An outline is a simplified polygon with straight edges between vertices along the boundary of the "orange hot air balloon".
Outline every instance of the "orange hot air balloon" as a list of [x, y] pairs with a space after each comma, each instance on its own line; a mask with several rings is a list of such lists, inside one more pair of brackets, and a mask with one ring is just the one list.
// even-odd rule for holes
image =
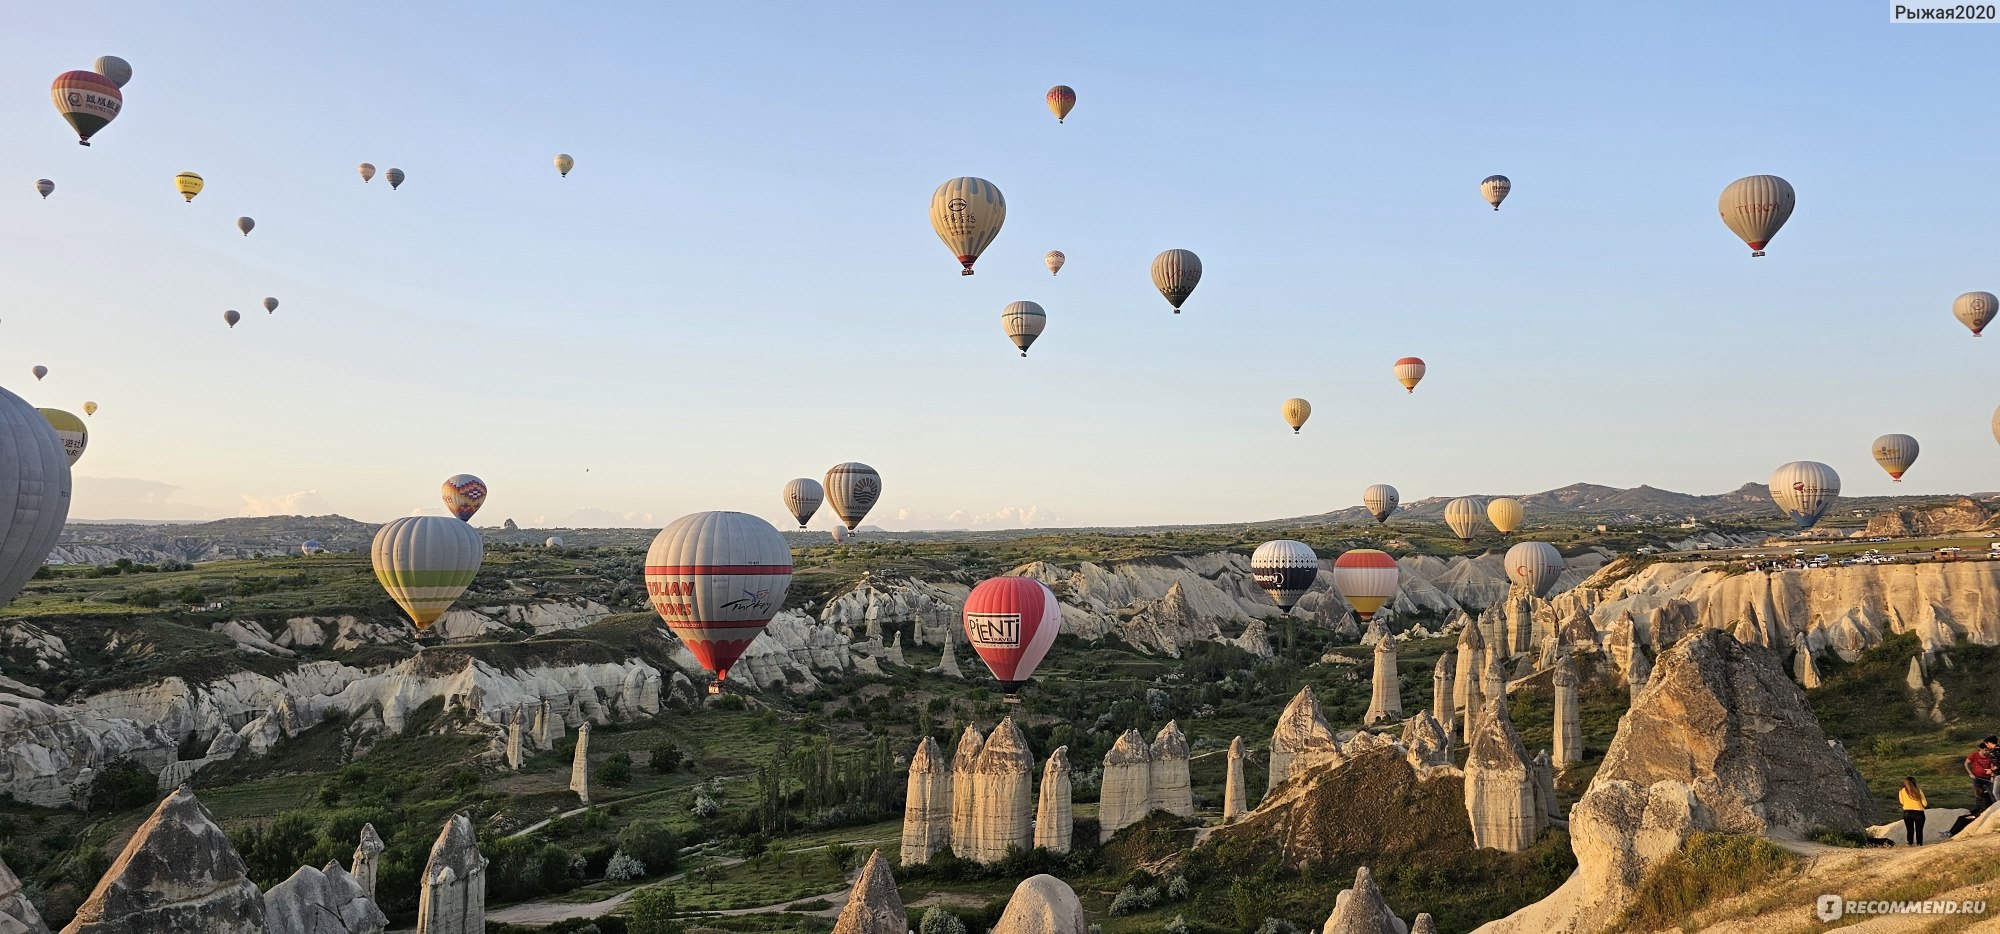
[[94, 71], [76, 70], [58, 75], [51, 86], [52, 99], [59, 112], [77, 133], [79, 145], [89, 146], [91, 138], [117, 117], [122, 108], [122, 93], [111, 79]]
[[1045, 102], [1048, 107], [1058, 118], [1059, 124], [1063, 122], [1067, 115], [1073, 108], [1076, 102], [1076, 92], [1067, 85], [1058, 85], [1051, 88], [1045, 96]]
[[1411, 393], [1424, 376], [1427, 369], [1425, 362], [1419, 357], [1405, 357], [1397, 360], [1394, 366], [1395, 375], [1398, 381]]

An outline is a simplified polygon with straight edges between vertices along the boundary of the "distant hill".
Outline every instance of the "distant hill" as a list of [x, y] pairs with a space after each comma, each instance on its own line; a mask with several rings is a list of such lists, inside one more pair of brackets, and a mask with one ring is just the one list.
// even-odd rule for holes
[[[1688, 494], [1644, 485], [1626, 489], [1581, 482], [1537, 493], [1492, 493], [1470, 494], [1486, 500], [1509, 495], [1523, 502], [1532, 522], [1619, 523], [1673, 523], [1692, 518], [1701, 522], [1742, 522], [1761, 524], [1779, 519], [1766, 484], [1753, 482], [1721, 494]], [[1923, 496], [1840, 497], [1828, 511], [1829, 521], [1854, 520], [1856, 511], [1868, 515], [1884, 511], [1929, 508], [1947, 505], [1965, 497], [1954, 494]], [[1359, 505], [1325, 513], [1280, 520], [1273, 523], [1310, 525], [1365, 521], [1370, 517]], [[1455, 497], [1435, 497], [1404, 503], [1396, 515], [1402, 518], [1442, 521], [1444, 506]], [[1982, 493], [1973, 498], [1990, 501], [1995, 494]]]

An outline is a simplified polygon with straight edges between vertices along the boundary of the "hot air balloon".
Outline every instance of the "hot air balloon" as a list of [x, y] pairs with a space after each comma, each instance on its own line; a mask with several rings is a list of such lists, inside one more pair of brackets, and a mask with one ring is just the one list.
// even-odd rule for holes
[[184, 171], [177, 174], [174, 178], [175, 189], [190, 203], [204, 188], [204, 180], [199, 174], [189, 171]]
[[544, 541], [545, 548], [553, 549], [563, 547], [565, 543], [561, 536], [550, 536]]
[[1810, 528], [1839, 495], [1840, 481], [1836, 472], [1827, 465], [1816, 462], [1801, 461], [1784, 464], [1774, 472], [1770, 481], [1770, 491], [1774, 501], [1799, 529]]
[[99, 408], [98, 404], [93, 401], [86, 401], [83, 406], [86, 416], [92, 416]]
[[246, 238], [255, 226], [255, 220], [247, 216], [241, 216], [236, 219], [236, 226], [242, 233]]
[[1003, 330], [1025, 358], [1030, 346], [1045, 329], [1046, 315], [1041, 305], [1031, 301], [1015, 301], [1006, 306], [1002, 313]]
[[37, 365], [32, 368], [32, 372], [37, 381], [41, 381], [49, 372], [47, 367], [42, 365]]
[[474, 580], [483, 558], [483, 542], [479, 533], [464, 523], [440, 516], [409, 516], [393, 520], [379, 529], [372, 542], [371, 555], [375, 575], [386, 592], [409, 616], [419, 630], [425, 629], [442, 616]]
[[224, 311], [223, 318], [231, 330], [240, 320], [241, 316], [238, 311], [232, 309]]
[[1505, 555], [1507, 575], [1512, 582], [1521, 586], [1538, 598], [1546, 597], [1555, 585], [1565, 566], [1564, 558], [1556, 547], [1546, 542], [1519, 542], [1511, 547]]
[[0, 469], [0, 607], [10, 602], [50, 554], [64, 526], [71, 501], [71, 477], [64, 446], [47, 420], [18, 396], [0, 388], [0, 449], [7, 452], [4, 469]]
[[1310, 416], [1312, 407], [1306, 399], [1293, 397], [1286, 400], [1281, 404], [1281, 413], [1284, 420], [1292, 429], [1296, 435]]
[[1484, 515], [1483, 503], [1477, 497], [1461, 497], [1451, 501], [1446, 505], [1444, 513], [1446, 523], [1462, 543], [1469, 543], [1474, 535], [1479, 532]]
[[1494, 528], [1502, 535], [1509, 535], [1519, 527], [1524, 517], [1524, 507], [1518, 500], [1508, 497], [1498, 497], [1487, 504], [1487, 517]]
[[125, 60], [117, 56], [108, 55], [97, 58], [93, 65], [93, 70], [110, 80], [112, 84], [121, 89], [129, 83], [133, 74], [130, 64]]
[[1067, 114], [1074, 108], [1076, 101], [1076, 95], [1073, 89], [1065, 85], [1058, 85], [1049, 89], [1045, 96], [1045, 102], [1048, 107], [1058, 118], [1059, 124], [1063, 122]]
[[324, 552], [324, 546], [317, 540], [307, 539], [301, 545], [301, 554], [307, 556], [319, 554]]
[[858, 531], [861, 521], [879, 498], [882, 487], [881, 478], [875, 469], [865, 464], [854, 462], [847, 462], [833, 466], [825, 476], [824, 488], [837, 516], [848, 529]]
[[962, 265], [962, 275], [973, 275], [973, 264], [998, 234], [1005, 219], [1006, 207], [1004, 196], [991, 182], [976, 177], [959, 177], [944, 182], [934, 192], [930, 208], [933, 229]]
[[364, 162], [359, 164], [358, 171], [365, 184], [368, 183], [376, 175], [376, 167], [370, 163]]
[[279, 300], [273, 297], [265, 297], [262, 302], [268, 313], [274, 313], [279, 304]]
[[1906, 434], [1886, 434], [1875, 439], [1872, 446], [1873, 457], [1889, 474], [1895, 482], [1899, 482], [1919, 454], [1919, 444], [1915, 438]]
[[1721, 194], [1718, 206], [1723, 222], [1751, 248], [1753, 257], [1765, 256], [1764, 248], [1788, 220], [1795, 207], [1795, 193], [1788, 181], [1773, 175], [1756, 175], [1739, 179], [1727, 186]]
[[475, 475], [459, 474], [448, 478], [442, 484], [441, 497], [449, 512], [458, 519], [468, 523], [484, 503], [488, 493], [487, 485]]
[[69, 463], [73, 467], [83, 454], [88, 444], [88, 431], [83, 421], [73, 414], [64, 410], [49, 408], [36, 409], [56, 433]]
[[842, 545], [846, 543], [849, 537], [849, 532], [845, 526], [835, 526], [831, 531], [831, 536], [835, 545]]
[[77, 133], [80, 145], [89, 146], [91, 138], [117, 117], [122, 107], [122, 95], [117, 84], [105, 76], [91, 71], [76, 70], [63, 73], [55, 78], [51, 87], [52, 99], [59, 112]]
[[1990, 424], [1990, 431], [1994, 434], [1996, 441], [2000, 441], [2000, 408], [1996, 408], [1994, 415]]
[[561, 177], [566, 177], [568, 173], [574, 166], [574, 160], [569, 154], [557, 154], [554, 158], [554, 165], [557, 169]]
[[1031, 677], [1061, 629], [1061, 607], [1052, 591], [1041, 581], [1025, 577], [995, 577], [982, 582], [970, 592], [962, 609], [965, 637], [1001, 685], [1008, 703], [1018, 703], [1018, 691]]
[[1422, 359], [1417, 357], [1405, 357], [1397, 360], [1394, 365], [1394, 372], [1397, 380], [1405, 387], [1407, 392], [1412, 393], [1427, 371], [1426, 365]]
[[1253, 579], [1282, 611], [1289, 612], [1314, 583], [1319, 567], [1318, 558], [1308, 545], [1294, 540], [1274, 540], [1258, 545], [1249, 561]]
[[1397, 510], [1399, 503], [1399, 493], [1393, 486], [1378, 483], [1365, 488], [1362, 499], [1365, 509], [1380, 523], [1384, 523]]
[[2000, 299], [1990, 292], [1982, 291], [1971, 291], [1960, 295], [1953, 302], [1952, 311], [1955, 318], [1970, 329], [1975, 337], [1980, 336], [1984, 327], [1995, 318], [1996, 308], [2000, 308]]
[[1479, 187], [1483, 197], [1492, 207], [1494, 211], [1498, 211], [1502, 203], [1511, 191], [1511, 180], [1504, 175], [1491, 175], [1482, 180]]
[[797, 478], [786, 482], [782, 492], [782, 498], [786, 509], [797, 521], [800, 529], [804, 530], [811, 518], [824, 502], [824, 489], [818, 481], [810, 478]]
[[1179, 314], [1183, 304], [1200, 281], [1202, 274], [1202, 265], [1198, 256], [1190, 251], [1182, 249], [1170, 249], [1159, 254], [1152, 263], [1151, 272], [1153, 283], [1173, 308], [1175, 314]]
[[393, 167], [387, 170], [386, 177], [393, 190], [398, 189], [401, 183], [405, 180], [406, 176], [404, 172], [398, 168]]
[[1342, 554], [1334, 563], [1332, 574], [1334, 586], [1365, 625], [1383, 605], [1396, 595], [1401, 568], [1390, 554], [1376, 549], [1353, 549]]
[[51, 179], [37, 179], [36, 188], [44, 200], [55, 190], [55, 184]]
[[717, 694], [731, 667], [762, 631], [781, 606], [794, 569], [788, 545], [775, 528], [763, 520], [742, 512], [698, 512], [673, 521], [654, 539], [646, 555], [645, 578], [649, 599], [668, 629], [676, 635], [703, 667], [717, 676], [709, 691]]
[[1053, 276], [1057, 275], [1066, 261], [1066, 255], [1060, 251], [1052, 250], [1045, 254], [1045, 264]]

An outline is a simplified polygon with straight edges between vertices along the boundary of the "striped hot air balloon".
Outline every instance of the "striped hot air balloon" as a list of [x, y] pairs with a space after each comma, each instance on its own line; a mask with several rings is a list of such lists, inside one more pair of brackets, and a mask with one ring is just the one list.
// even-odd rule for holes
[[190, 203], [205, 187], [204, 179], [197, 173], [190, 171], [182, 171], [173, 178], [176, 191], [181, 194], [186, 202]]
[[393, 167], [388, 169], [385, 176], [390, 185], [393, 190], [399, 189], [400, 185], [406, 178], [404, 171], [398, 168]]
[[1169, 249], [1159, 254], [1152, 263], [1151, 272], [1153, 283], [1170, 304], [1176, 314], [1181, 313], [1182, 306], [1200, 281], [1203, 271], [1202, 263], [1195, 253], [1182, 249]]
[[1291, 427], [1295, 434], [1299, 433], [1303, 425], [1310, 416], [1312, 408], [1309, 402], [1302, 398], [1295, 397], [1285, 400], [1281, 405], [1281, 414], [1286, 423]]
[[71, 500], [71, 475], [64, 445], [47, 419], [15, 394], [0, 388], [0, 449], [8, 453], [0, 459], [0, 607], [9, 603], [44, 562], [63, 531]]
[[1546, 542], [1520, 542], [1510, 548], [1505, 557], [1507, 575], [1512, 582], [1521, 586], [1538, 598], [1546, 597], [1553, 588], [1565, 566], [1564, 558], [1556, 547]]
[[446, 479], [441, 486], [441, 497], [449, 512], [461, 521], [468, 522], [479, 510], [487, 498], [488, 488], [480, 478], [469, 474], [458, 474]]
[[1065, 85], [1058, 85], [1049, 89], [1045, 96], [1045, 102], [1048, 107], [1058, 118], [1059, 124], [1063, 122], [1067, 115], [1073, 108], [1076, 102], [1076, 95], [1073, 89]]
[[967, 597], [963, 611], [963, 626], [968, 641], [1000, 683], [1009, 703], [1018, 703], [1018, 690], [1029, 680], [1061, 630], [1061, 607], [1052, 591], [1038, 579], [1011, 576], [991, 578], [978, 584]]
[[1524, 518], [1524, 507], [1518, 500], [1508, 497], [1499, 497], [1491, 501], [1487, 507], [1487, 517], [1495, 529], [1503, 535], [1508, 535], [1518, 529]]
[[1786, 222], [1794, 210], [1796, 198], [1793, 188], [1785, 179], [1772, 175], [1756, 175], [1739, 179], [1727, 186], [1720, 196], [1718, 206], [1723, 222], [1751, 248], [1753, 257], [1765, 256], [1764, 248]]
[[1919, 452], [1919, 444], [1915, 438], [1906, 434], [1886, 434], [1875, 439], [1871, 448], [1874, 460], [1888, 472], [1894, 482], [1898, 482], [1917, 457]]
[[709, 691], [717, 694], [730, 669], [780, 609], [794, 572], [789, 548], [781, 534], [766, 521], [741, 512], [713, 511], [692, 514], [673, 521], [653, 540], [646, 557], [645, 578], [649, 599], [665, 625], [716, 678]]
[[36, 183], [36, 188], [43, 199], [47, 199], [50, 194], [55, 190], [55, 183], [51, 180], [45, 179], [38, 179]]
[[1772, 476], [1769, 486], [1772, 498], [1787, 517], [1793, 520], [1798, 529], [1806, 529], [1813, 525], [1838, 496], [1840, 489], [1840, 478], [1832, 468], [1822, 463], [1801, 461], [1788, 463], [1778, 468]]
[[1052, 277], [1057, 275], [1067, 260], [1064, 252], [1052, 250], [1045, 254], [1045, 264], [1051, 273]]
[[862, 520], [877, 501], [882, 491], [881, 477], [873, 467], [857, 462], [846, 462], [830, 468], [823, 481], [824, 488], [836, 515], [849, 530], [858, 532]]
[[74, 70], [56, 76], [50, 88], [55, 107], [77, 134], [79, 145], [89, 146], [91, 138], [119, 115], [122, 108], [122, 92], [111, 79], [92, 71]]
[[1002, 227], [1006, 214], [1005, 198], [993, 183], [977, 177], [958, 177], [942, 183], [934, 192], [930, 208], [931, 222], [936, 233], [962, 265], [962, 275], [973, 275], [973, 265], [981, 254], [993, 241]]
[[1289, 612], [1315, 582], [1319, 568], [1318, 558], [1308, 545], [1294, 540], [1275, 540], [1262, 543], [1253, 553], [1250, 562], [1253, 579], [1282, 611]]
[[1400, 567], [1391, 555], [1377, 549], [1352, 549], [1335, 560], [1332, 574], [1334, 586], [1354, 611], [1361, 622], [1366, 623], [1396, 594], [1400, 575]]
[[1413, 394], [1414, 389], [1423, 378], [1428, 369], [1425, 363], [1421, 358], [1411, 356], [1398, 359], [1393, 366], [1396, 379], [1403, 385], [1406, 391]]
[[1379, 523], [1384, 523], [1399, 507], [1399, 493], [1392, 485], [1378, 483], [1365, 488], [1362, 498], [1364, 507]]
[[1982, 329], [1993, 320], [2000, 301], [1993, 293], [1985, 291], [1971, 291], [1960, 295], [1953, 302], [1952, 311], [1955, 318], [1970, 329], [1975, 337], [1981, 336]]
[[1480, 184], [1480, 190], [1483, 197], [1497, 213], [1501, 204], [1511, 191], [1511, 182], [1509, 178], [1503, 175], [1491, 175], [1482, 180]]
[[1015, 301], [1006, 306], [1002, 313], [1003, 330], [1020, 351], [1022, 357], [1027, 356], [1028, 349], [1046, 327], [1046, 314], [1041, 305], [1031, 301]]
[[782, 497], [786, 510], [797, 520], [799, 528], [803, 531], [824, 500], [824, 490], [819, 481], [809, 478], [795, 478], [786, 483], [782, 492]]
[[386, 592], [409, 616], [419, 630], [425, 629], [442, 616], [472, 583], [483, 560], [483, 542], [479, 533], [463, 522], [441, 516], [410, 516], [394, 520], [379, 529], [371, 546], [371, 558], [376, 577]]
[[372, 163], [363, 162], [358, 165], [358, 172], [365, 184], [370, 182], [376, 173], [376, 168]]
[[82, 419], [67, 411], [51, 408], [42, 408], [37, 410], [55, 431], [62, 445], [69, 464], [73, 467], [80, 459], [86, 449], [88, 441], [88, 430]]
[[1462, 543], [1468, 543], [1480, 530], [1484, 516], [1484, 505], [1477, 497], [1460, 497], [1449, 502], [1445, 507], [1444, 516], [1446, 523]]
[[107, 55], [98, 57], [93, 64], [93, 70], [104, 76], [120, 89], [127, 85], [133, 76], [132, 66], [119, 56]]

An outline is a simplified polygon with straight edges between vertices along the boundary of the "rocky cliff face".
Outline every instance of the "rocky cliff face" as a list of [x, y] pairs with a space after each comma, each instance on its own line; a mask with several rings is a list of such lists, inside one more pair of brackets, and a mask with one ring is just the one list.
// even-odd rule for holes
[[1985, 506], [1970, 498], [1961, 498], [1949, 505], [1925, 509], [1897, 509], [1883, 512], [1870, 517], [1865, 534], [1869, 536], [1907, 537], [1936, 535], [1985, 529], [1993, 523], [1993, 517]]
[[125, 934], [142, 931], [164, 934], [265, 934], [265, 905], [260, 891], [246, 876], [245, 864], [192, 791], [184, 786], [167, 796], [139, 829], [64, 930], [64, 934]]

